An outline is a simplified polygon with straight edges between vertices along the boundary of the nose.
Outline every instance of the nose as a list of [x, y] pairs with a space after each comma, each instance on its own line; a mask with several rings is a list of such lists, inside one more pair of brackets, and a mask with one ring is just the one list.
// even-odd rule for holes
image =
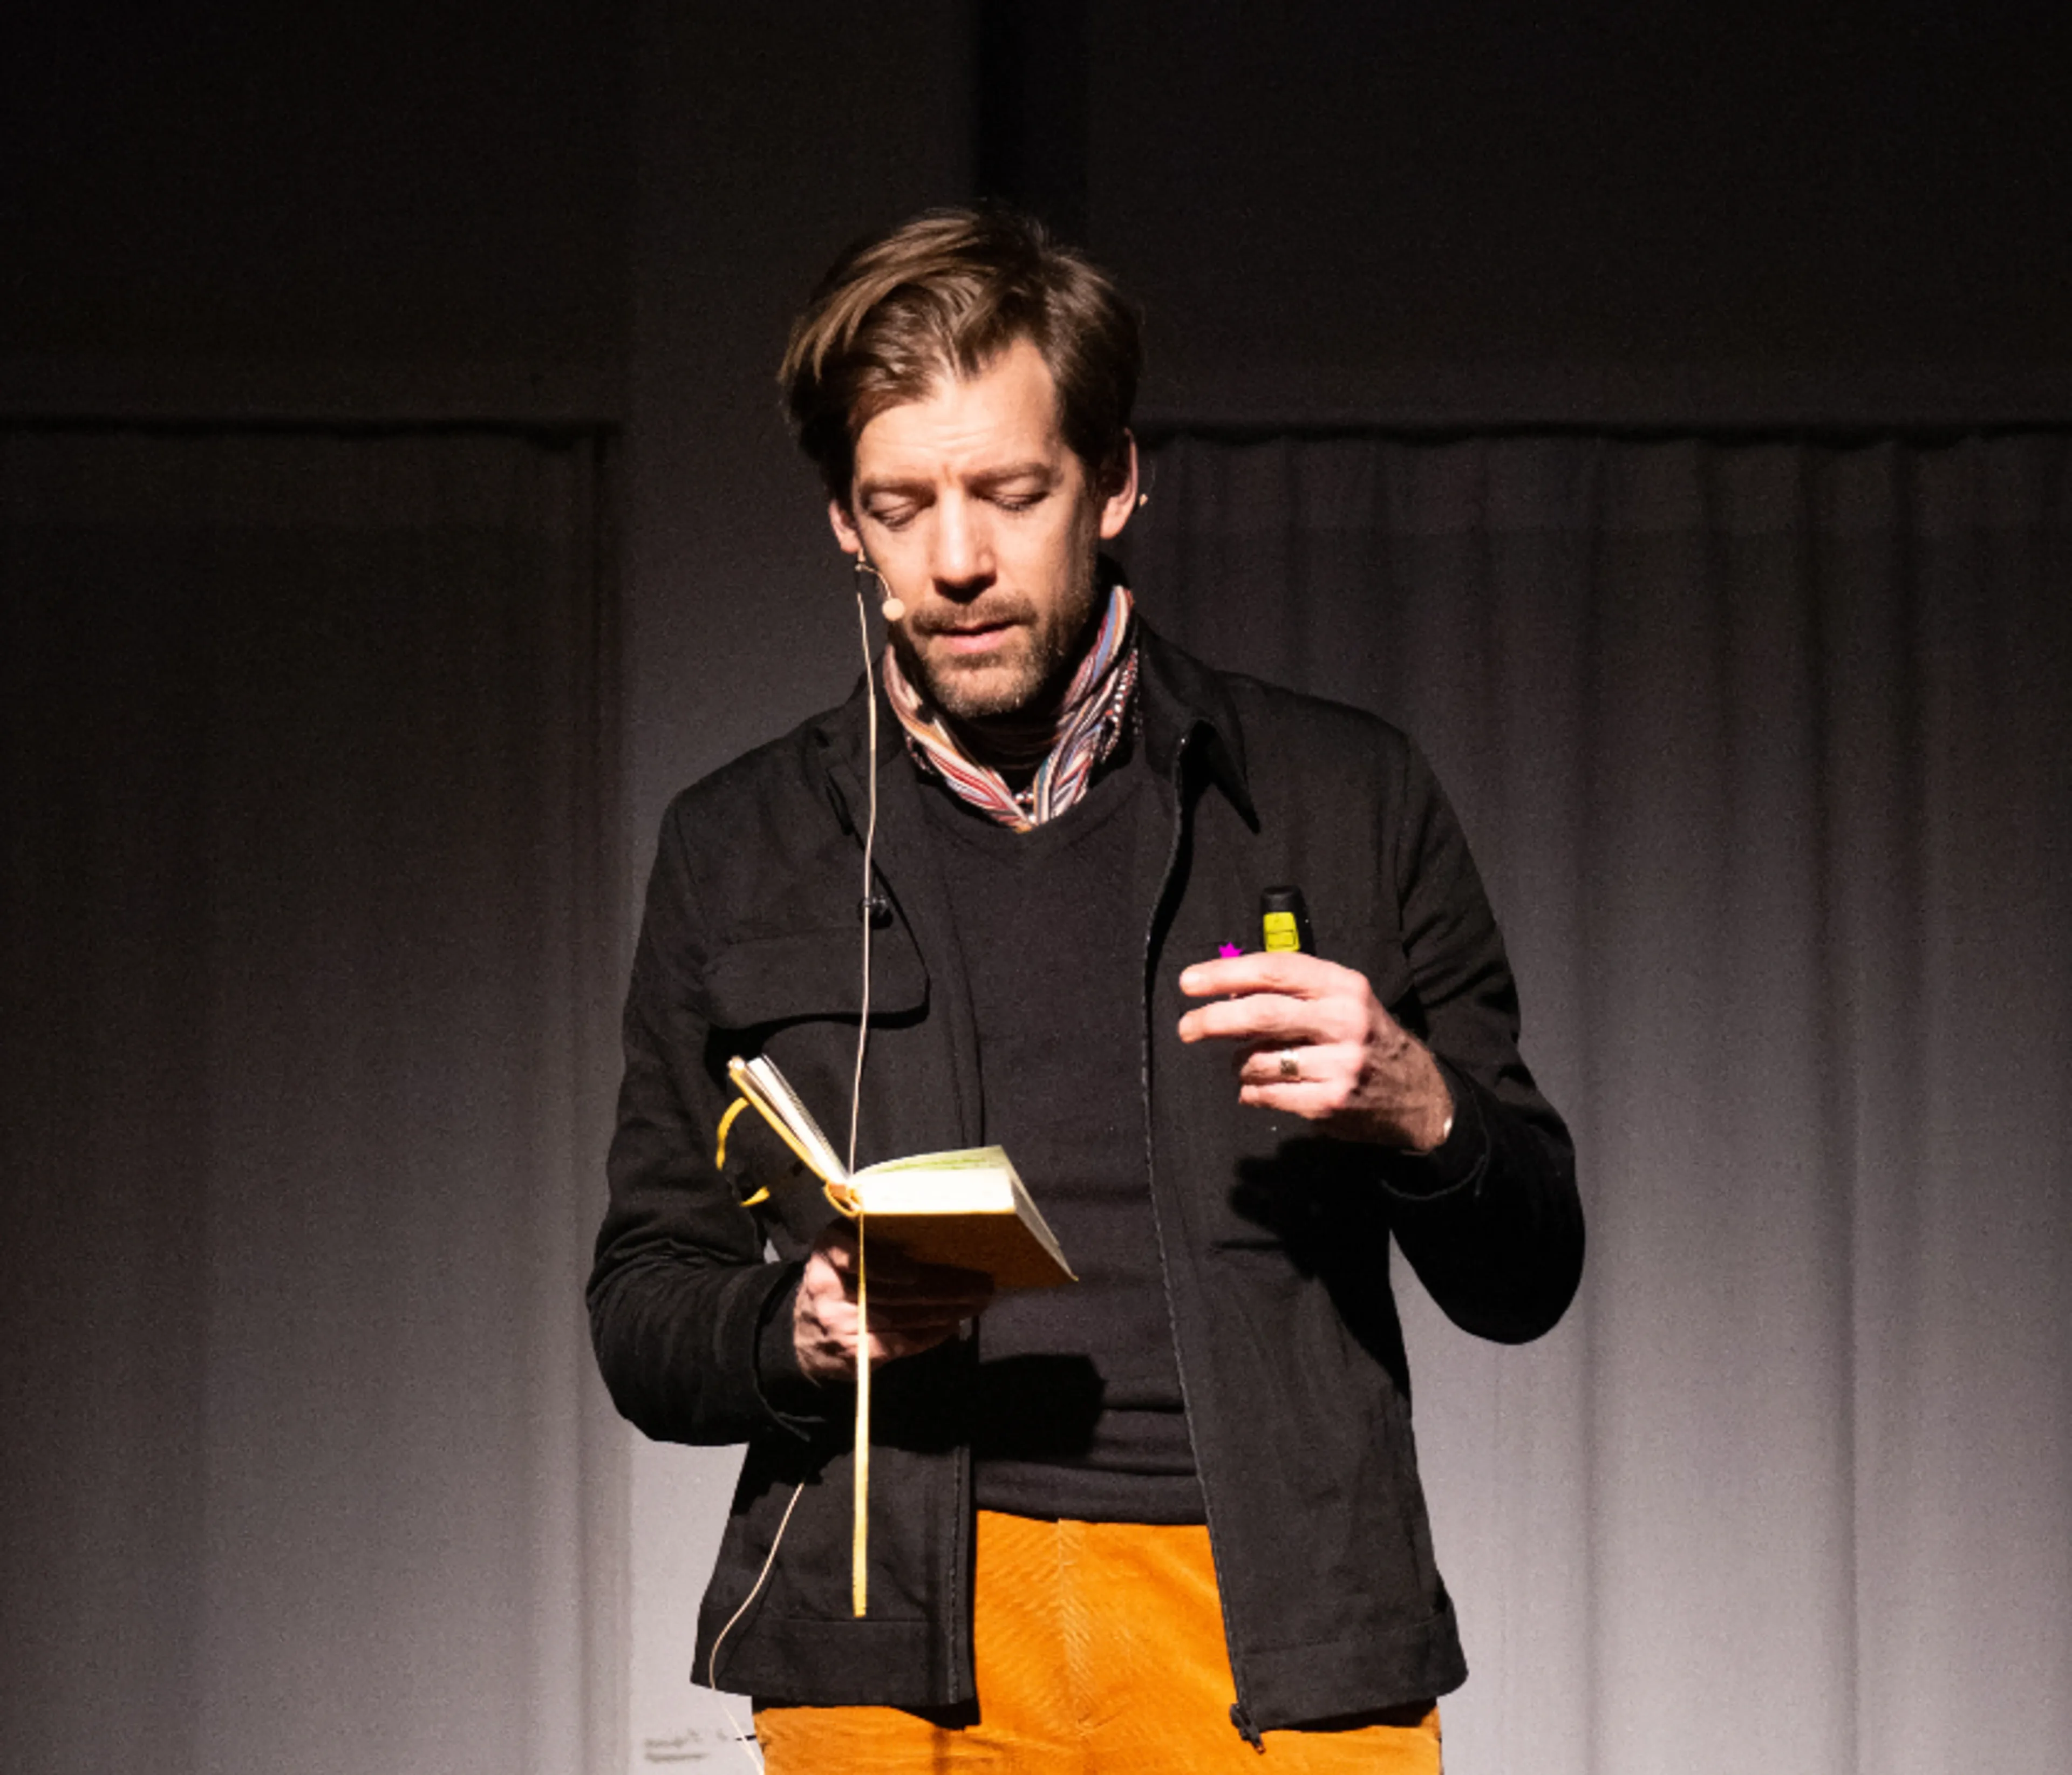
[[993, 576], [989, 534], [975, 502], [960, 495], [947, 498], [940, 504], [934, 531], [930, 570], [936, 586], [948, 595], [982, 590]]

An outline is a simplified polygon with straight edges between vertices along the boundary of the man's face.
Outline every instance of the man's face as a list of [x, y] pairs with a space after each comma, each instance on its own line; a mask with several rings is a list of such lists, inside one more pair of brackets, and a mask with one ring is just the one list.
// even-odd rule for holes
[[866, 423], [857, 442], [850, 505], [831, 503], [831, 521], [843, 549], [868, 557], [906, 610], [890, 634], [902, 667], [935, 707], [967, 721], [1011, 713], [1060, 690], [1087, 638], [1096, 599], [1096, 558], [1100, 540], [1119, 535], [1135, 507], [1134, 447], [1111, 487], [1096, 487], [1062, 434], [1054, 380], [1038, 349], [1026, 339], [1017, 341], [977, 376], [963, 380], [945, 375], [923, 399], [890, 408]]

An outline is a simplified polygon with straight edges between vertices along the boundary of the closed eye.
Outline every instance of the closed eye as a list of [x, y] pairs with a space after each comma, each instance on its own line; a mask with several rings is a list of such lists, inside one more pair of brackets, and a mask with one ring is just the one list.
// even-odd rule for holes
[[866, 506], [866, 515], [875, 523], [889, 530], [898, 531], [906, 528], [915, 516], [918, 507], [909, 502], [871, 503]]
[[1013, 513], [1029, 510], [1043, 503], [1054, 490], [1054, 483], [1046, 476], [1019, 471], [977, 484], [972, 491], [999, 509]]

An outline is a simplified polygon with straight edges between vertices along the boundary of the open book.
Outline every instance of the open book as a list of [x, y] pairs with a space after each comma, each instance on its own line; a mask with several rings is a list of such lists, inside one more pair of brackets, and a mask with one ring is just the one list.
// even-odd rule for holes
[[1075, 1280], [1056, 1239], [1002, 1148], [997, 1146], [926, 1154], [884, 1161], [849, 1173], [825, 1134], [772, 1061], [760, 1056], [730, 1060], [729, 1074], [737, 1089], [825, 1186], [830, 1199], [845, 1214], [867, 1215], [871, 1232], [915, 1260], [983, 1272], [1001, 1289], [1042, 1287]]

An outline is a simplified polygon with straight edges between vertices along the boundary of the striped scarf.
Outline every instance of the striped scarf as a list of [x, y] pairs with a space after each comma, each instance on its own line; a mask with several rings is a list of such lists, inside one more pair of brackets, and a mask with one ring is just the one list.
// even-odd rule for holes
[[1041, 742], [1042, 761], [1029, 787], [1018, 798], [998, 771], [977, 762], [960, 746], [941, 716], [928, 707], [906, 679], [889, 645], [882, 664], [887, 700], [902, 725], [910, 751], [923, 771], [933, 771], [960, 798], [1013, 831], [1026, 832], [1068, 810], [1084, 795], [1095, 768], [1113, 752], [1120, 738], [1137, 680], [1137, 657], [1130, 594], [1120, 584], [1111, 587], [1108, 604], [1096, 639], [1071, 683], [1054, 729]]

